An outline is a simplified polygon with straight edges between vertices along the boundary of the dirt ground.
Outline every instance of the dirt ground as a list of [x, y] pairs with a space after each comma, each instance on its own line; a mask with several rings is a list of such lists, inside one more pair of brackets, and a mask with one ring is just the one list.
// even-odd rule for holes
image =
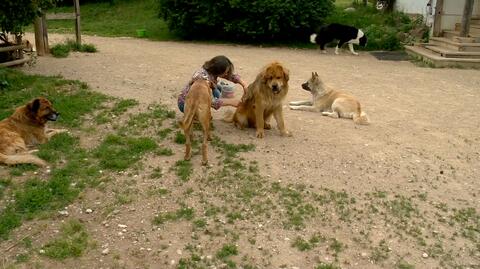
[[[156, 42], [138, 39], [84, 36], [82, 41], [95, 44], [99, 52], [91, 54], [73, 53], [67, 58], [39, 57], [35, 65], [23, 67], [23, 71], [30, 74], [57, 75], [86, 82], [95, 90], [116, 97], [137, 99], [143, 106], [158, 101], [176, 111], [176, 97], [193, 72], [211, 57], [222, 54], [229, 57], [244, 80], [251, 83], [262, 66], [274, 60], [282, 62], [290, 71], [290, 90], [285, 102], [306, 99], [310, 96], [299, 87], [315, 70], [327, 85], [350, 92], [360, 100], [372, 123], [368, 126], [355, 126], [351, 120], [334, 119], [307, 112], [293, 111], [284, 106], [285, 124], [294, 137], [281, 137], [276, 129], [267, 131], [264, 139], [256, 139], [254, 130], [238, 130], [221, 120], [226, 108], [214, 112], [214, 134], [231, 143], [254, 143], [256, 150], [242, 155], [245, 159], [258, 161], [261, 175], [268, 181], [284, 184], [302, 184], [313, 190], [327, 189], [338, 193], [343, 192], [356, 199], [357, 208], [364, 209], [348, 222], [313, 219], [300, 231], [280, 229], [273, 220], [243, 221], [231, 228], [239, 233], [238, 248], [247, 261], [258, 268], [314, 268], [319, 264], [333, 262], [343, 268], [474, 268], [480, 268], [479, 231], [474, 229], [473, 237], [462, 236], [462, 223], [449, 223], [455, 213], [464, 208], [473, 208], [477, 214], [466, 221], [479, 228], [480, 194], [480, 120], [480, 72], [475, 70], [423, 68], [407, 61], [379, 61], [365, 51], [354, 57], [346, 50], [335, 56], [331, 48], [326, 56], [315, 50], [171, 42]], [[190, 241], [192, 231], [186, 223], [176, 223], [156, 229], [151, 227], [150, 220], [157, 209], [172, 206], [168, 201], [137, 198], [139, 199], [122, 208], [115, 218], [109, 220], [110, 227], [106, 227], [102, 216], [80, 214], [86, 219], [92, 237], [100, 247], [89, 252], [77, 260], [51, 264], [51, 268], [116, 268], [172, 268], [186, 254], [185, 247]], [[371, 193], [387, 193], [387, 200], [406, 196], [418, 209], [418, 216], [403, 226], [397, 222], [388, 222], [387, 216], [367, 210]], [[300, 251], [290, 245], [296, 236], [306, 238], [317, 232], [328, 238], [334, 238], [346, 245], [338, 255], [332, 253], [332, 245], [324, 243], [309, 251]], [[91, 191], [72, 208], [81, 208], [85, 205], [100, 207], [105, 201], [101, 194]], [[205, 256], [214, 255], [219, 244], [206, 237], [197, 241]], [[120, 237], [118, 223], [128, 225], [128, 235]], [[182, 157], [183, 147], [176, 146], [177, 153], [170, 163]], [[50, 35], [50, 43], [63, 41], [64, 36]], [[193, 159], [194, 169], [201, 172], [199, 156]], [[101, 255], [106, 245], [115, 254]], [[147, 179], [139, 175], [137, 185], [146, 184]], [[377, 259], [386, 244], [385, 259]], [[399, 267], [400, 260], [415, 267]], [[416, 223], [417, 236], [409, 232]], [[257, 239], [255, 245], [246, 239], [253, 236]], [[211, 149], [212, 160], [218, 154]], [[325, 211], [327, 216], [337, 211]]]

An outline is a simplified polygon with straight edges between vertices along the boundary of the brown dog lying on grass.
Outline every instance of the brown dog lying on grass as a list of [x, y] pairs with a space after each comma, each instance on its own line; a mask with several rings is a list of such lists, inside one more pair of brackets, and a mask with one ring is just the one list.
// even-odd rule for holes
[[47, 129], [46, 126], [47, 121], [55, 121], [58, 117], [59, 113], [55, 111], [50, 101], [41, 97], [33, 100], [26, 105], [17, 108], [13, 114], [0, 122], [0, 163], [11, 165], [28, 163], [40, 166], [46, 166], [46, 162], [38, 157], [31, 154], [30, 148], [36, 145], [46, 143], [53, 135], [68, 131], [64, 129]]
[[245, 95], [233, 115], [231, 113], [225, 115], [224, 121], [229, 122], [234, 122], [235, 126], [241, 129], [247, 127], [256, 128], [256, 134], [257, 138], [264, 138], [264, 129], [271, 129], [269, 122], [272, 114], [277, 122], [277, 126], [282, 136], [291, 136], [291, 133], [285, 127], [282, 108], [282, 102], [285, 98], [288, 92], [289, 71], [281, 64], [277, 62], [273, 62], [264, 67], [257, 76], [254, 82], [249, 85]]
[[196, 80], [192, 85], [185, 99], [184, 116], [183, 120], [181, 124], [186, 140], [185, 160], [190, 160], [192, 154], [191, 151], [191, 142], [193, 138], [193, 123], [194, 119], [198, 119], [202, 127], [203, 131], [202, 156], [202, 165], [208, 164], [207, 149], [207, 144], [210, 139], [211, 141], [210, 132], [211, 111], [212, 95], [211, 83], [205, 80]]

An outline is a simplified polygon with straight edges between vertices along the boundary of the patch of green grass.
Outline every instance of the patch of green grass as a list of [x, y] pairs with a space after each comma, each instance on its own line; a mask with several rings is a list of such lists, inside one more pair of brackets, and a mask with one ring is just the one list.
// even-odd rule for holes
[[411, 199], [407, 198], [403, 196], [395, 196], [397, 197], [393, 200], [384, 202], [387, 209], [391, 214], [399, 219], [403, 219], [410, 218], [415, 214], [418, 214], [418, 210], [415, 204], [412, 203]]
[[188, 181], [190, 177], [193, 172], [192, 163], [189, 161], [184, 160], [180, 160], [175, 163], [175, 165], [171, 168], [175, 171], [177, 176], [183, 181]]
[[174, 153], [172, 149], [164, 147], [160, 147], [159, 149], [155, 151], [156, 154], [160, 156], [170, 156], [174, 155]]
[[[117, 1], [112, 5], [108, 3], [89, 3], [81, 4], [82, 26], [82, 33], [89, 35], [95, 35], [113, 37], [122, 37], [126, 36], [133, 37], [137, 36], [136, 29], [146, 29], [146, 38], [157, 40], [174, 40], [175, 38], [168, 30], [166, 23], [158, 16], [158, 10], [157, 1], [153, 0], [137, 0], [135, 1]], [[49, 32], [64, 33], [74, 33], [74, 22], [70, 20], [54, 20], [48, 22]], [[73, 7], [57, 7], [50, 12], [73, 12]]]
[[397, 263], [395, 268], [398, 269], [415, 269], [415, 266], [408, 263], [403, 260], [402, 260]]
[[68, 57], [70, 51], [75, 51], [92, 53], [97, 52], [95, 45], [91, 44], [80, 44], [76, 43], [76, 41], [68, 39], [66, 42], [57, 44], [50, 48], [50, 51], [53, 56], [59, 58], [63, 58]]
[[130, 108], [135, 106], [139, 104], [140, 103], [136, 100], [132, 99], [123, 99], [115, 103], [114, 107], [111, 110], [111, 111], [114, 115], [118, 116], [124, 113]]
[[95, 45], [91, 44], [80, 44], [76, 43], [76, 41], [68, 39], [66, 42], [57, 44], [50, 48], [50, 51], [53, 56], [59, 58], [63, 58], [68, 57], [70, 51], [75, 51], [92, 53], [97, 52]]
[[198, 220], [194, 220], [193, 223], [195, 228], [200, 229], [205, 228], [207, 225], [207, 221], [204, 219], [196, 219]]
[[160, 225], [165, 223], [169, 221], [188, 220], [192, 220], [195, 216], [195, 211], [194, 209], [190, 207], [182, 206], [181, 208], [174, 212], [168, 212], [159, 214], [155, 216], [152, 222], [156, 225]]
[[16, 263], [23, 263], [27, 262], [30, 258], [30, 257], [31, 256], [26, 253], [23, 253], [16, 255], [15, 260]]
[[88, 246], [88, 235], [84, 226], [77, 220], [70, 220], [61, 227], [61, 233], [59, 237], [43, 246], [44, 253], [42, 255], [55, 259], [59, 260], [63, 260], [70, 257], [80, 257], [84, 253]]
[[333, 264], [321, 263], [314, 268], [316, 269], [341, 269], [341, 267], [339, 267]]
[[174, 141], [175, 143], [180, 144], [185, 144], [186, 140], [185, 136], [181, 131], [177, 131], [175, 134]]
[[16, 107], [21, 106], [38, 97], [42, 96], [47, 98], [52, 102], [55, 109], [61, 114], [58, 120], [55, 124], [63, 125], [67, 127], [75, 127], [80, 125], [83, 121], [83, 116], [92, 112], [100, 107], [108, 98], [104, 95], [90, 91], [87, 85], [78, 81], [66, 80], [56, 77], [49, 77], [34, 75], [26, 75], [19, 71], [11, 69], [0, 68], [0, 78], [8, 83], [7, 87], [0, 91], [0, 120], [11, 115]]
[[0, 199], [3, 198], [4, 193], [6, 190], [11, 184], [11, 179], [0, 179]]
[[217, 251], [216, 256], [219, 259], [225, 260], [227, 257], [238, 255], [238, 250], [236, 246], [232, 244], [225, 244], [221, 249]]
[[152, 173], [150, 174], [150, 178], [154, 179], [158, 179], [163, 177], [163, 175], [162, 168], [160, 167], [156, 167], [158, 168], [153, 169]]
[[94, 156], [99, 158], [101, 167], [105, 169], [120, 170], [126, 169], [138, 161], [145, 153], [153, 151], [158, 147], [156, 143], [149, 138], [143, 137], [138, 138], [130, 137], [126, 137], [110, 134], [103, 141], [94, 151]]
[[162, 129], [157, 132], [157, 134], [162, 140], [166, 138], [171, 132], [172, 132], [174, 131], [170, 128], [164, 128], [166, 129]]
[[389, 256], [390, 251], [387, 245], [385, 240], [381, 240], [378, 245], [379, 246], [374, 247], [371, 255], [371, 259], [377, 263], [386, 260]]
[[57, 44], [50, 48], [50, 53], [55, 57], [60, 58], [64, 58], [68, 57], [69, 54], [71, 49], [69, 45], [65, 44]]

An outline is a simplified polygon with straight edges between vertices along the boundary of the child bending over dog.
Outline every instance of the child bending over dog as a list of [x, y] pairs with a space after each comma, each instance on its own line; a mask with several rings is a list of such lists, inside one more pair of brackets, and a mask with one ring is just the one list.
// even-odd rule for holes
[[204, 63], [202, 67], [194, 73], [191, 79], [183, 89], [178, 98], [178, 104], [179, 110], [184, 113], [185, 99], [193, 83], [198, 80], [205, 80], [211, 83], [213, 96], [212, 103], [212, 107], [217, 110], [223, 106], [230, 106], [237, 107], [240, 101], [238, 100], [227, 98], [221, 98], [221, 87], [217, 84], [217, 80], [219, 77], [241, 85], [245, 93], [247, 86], [245, 82], [241, 79], [239, 75], [234, 73], [234, 64], [225, 56], [221, 55], [215, 57]]

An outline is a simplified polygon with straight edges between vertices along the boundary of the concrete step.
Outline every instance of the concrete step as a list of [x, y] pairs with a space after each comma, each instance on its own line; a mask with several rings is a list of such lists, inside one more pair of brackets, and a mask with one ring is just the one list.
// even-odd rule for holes
[[426, 44], [425, 48], [432, 51], [437, 54], [443, 57], [448, 58], [465, 58], [480, 59], [480, 52], [463, 52], [451, 50], [447, 48], [439, 46], [427, 45]]
[[443, 57], [436, 53], [428, 49], [421, 46], [405, 46], [405, 51], [413, 58], [421, 61], [433, 67], [445, 67], [468, 68], [476, 68], [476, 69], [480, 68], [480, 59], [460, 58], [449, 58]]
[[462, 43], [443, 37], [431, 37], [428, 42], [432, 44], [432, 45], [441, 46], [448, 48], [452, 50], [461, 51], [480, 51], [480, 43]]
[[473, 43], [480, 42], [480, 34], [476, 35], [477, 34], [470, 34], [468, 38], [461, 38], [460, 35], [460, 31], [446, 30], [444, 30], [443, 33], [443, 37], [450, 39], [456, 42], [463, 43]]
[[[480, 24], [471, 24], [470, 27], [469, 34], [471, 35], [480, 36]], [[455, 26], [455, 31], [461, 32], [461, 23], [456, 23]]]

